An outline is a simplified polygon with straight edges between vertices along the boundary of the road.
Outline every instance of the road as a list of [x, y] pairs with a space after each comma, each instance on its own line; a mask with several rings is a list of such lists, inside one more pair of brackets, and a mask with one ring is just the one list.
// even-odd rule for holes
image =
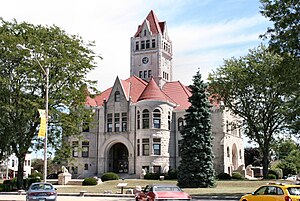
[[[134, 201], [134, 199], [132, 198], [111, 197], [87, 197], [69, 196], [58, 196], [58, 200], [56, 201]], [[25, 201], [25, 195], [0, 195], [0, 201]], [[210, 199], [193, 199], [193, 201], [213, 201]], [[233, 199], [219, 200], [218, 198], [218, 201], [237, 201], [237, 199]], [[215, 198], [214, 200], [216, 200]]]

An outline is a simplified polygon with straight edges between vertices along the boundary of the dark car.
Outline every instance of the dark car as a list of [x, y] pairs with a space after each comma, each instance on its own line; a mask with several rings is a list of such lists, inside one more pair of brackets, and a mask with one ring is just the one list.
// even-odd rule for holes
[[135, 198], [136, 201], [160, 201], [158, 200], [166, 201], [170, 200], [171, 201], [190, 201], [193, 199], [192, 198], [189, 194], [184, 192], [177, 186], [176, 185], [162, 184], [157, 185], [153, 184], [154, 185], [147, 185], [143, 190], [136, 193]]
[[50, 179], [58, 179], [58, 174], [54, 173], [52, 174], [47, 175], [47, 177], [45, 178]]
[[54, 187], [51, 183], [50, 183], [39, 182], [31, 184], [26, 194], [26, 201], [57, 201], [57, 193], [55, 188]]

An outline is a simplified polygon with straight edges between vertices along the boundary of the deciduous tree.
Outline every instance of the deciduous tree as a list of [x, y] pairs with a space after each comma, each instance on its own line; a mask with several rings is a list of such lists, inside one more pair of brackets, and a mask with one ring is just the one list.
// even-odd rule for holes
[[[41, 143], [42, 139], [38, 139], [37, 136], [40, 121], [38, 111], [39, 108], [45, 108], [45, 77], [40, 66], [50, 68], [49, 81], [49, 113], [48, 144], [58, 147], [62, 145], [61, 141], [64, 136], [76, 135], [80, 133], [80, 126], [90, 111], [85, 108], [84, 104], [86, 97], [85, 91], [87, 86], [93, 86], [93, 82], [86, 78], [87, 73], [95, 68], [95, 54], [92, 49], [94, 43], [85, 43], [82, 38], [76, 35], [70, 35], [60, 28], [56, 26], [49, 26], [35, 25], [24, 22], [18, 23], [15, 19], [11, 22], [0, 19], [0, 114], [0, 126], [1, 144], [3, 135], [7, 139], [5, 148], [11, 148], [18, 158], [18, 188], [22, 187], [24, 157], [36, 141]], [[16, 44], [21, 44], [34, 51], [22, 50], [17, 50]], [[41, 66], [38, 64], [37, 60], [40, 62]]]

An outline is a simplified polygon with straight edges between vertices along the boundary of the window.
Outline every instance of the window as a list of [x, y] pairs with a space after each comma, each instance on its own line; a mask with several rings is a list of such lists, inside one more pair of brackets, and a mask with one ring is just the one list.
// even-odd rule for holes
[[143, 72], [144, 71], [139, 71], [139, 78], [142, 78]]
[[72, 144], [72, 156], [74, 157], [78, 157], [78, 141], [73, 141]]
[[72, 167], [71, 169], [73, 174], [78, 174], [78, 167], [76, 166], [77, 167]]
[[112, 114], [110, 113], [108, 114], [107, 115], [107, 132], [112, 132]]
[[145, 156], [149, 156], [149, 139], [147, 138], [143, 139], [142, 140], [142, 155]]
[[144, 73], [144, 78], [147, 78], [147, 70], [145, 70]]
[[82, 132], [89, 132], [89, 124], [87, 123], [83, 123], [82, 126]]
[[171, 112], [169, 110], [168, 115], [168, 130], [171, 130]]
[[88, 163], [84, 164], [84, 170], [88, 170], [88, 164], [86, 164]]
[[183, 122], [183, 118], [180, 117], [178, 120], [178, 131], [182, 131], [183, 129], [184, 124], [183, 125], [184, 120]]
[[148, 70], [148, 78], [151, 78], [152, 77], [152, 73], [151, 70]]
[[155, 48], [156, 46], [156, 44], [155, 39], [152, 39], [152, 48]]
[[115, 93], [115, 102], [120, 102], [120, 93], [121, 92], [117, 91]]
[[146, 49], [150, 48], [150, 40], [146, 40]]
[[145, 49], [145, 41], [141, 41], [141, 49]]
[[137, 139], [137, 156], [140, 156], [140, 139]]
[[156, 109], [153, 111], [153, 127], [156, 128], [160, 128], [161, 126], [161, 117], [160, 110]]
[[119, 113], [116, 113], [114, 114], [115, 126], [114, 130], [115, 129], [114, 131], [116, 132], [120, 132], [120, 114]]
[[142, 170], [143, 169], [147, 172], [149, 172], [149, 166], [142, 166]]
[[13, 159], [12, 161], [12, 167], [16, 166], [15, 165], [15, 161]]
[[153, 138], [153, 154], [156, 155], [161, 155], [161, 139], [159, 138]]
[[239, 156], [241, 160], [242, 158], [242, 153], [241, 148], [239, 151]]
[[144, 31], [144, 36], [146, 36], [147, 35], [147, 31], [145, 29]]
[[230, 157], [230, 149], [231, 148], [227, 147], [227, 157]]
[[137, 129], [140, 129], [140, 111], [137, 111]]
[[144, 129], [148, 129], [149, 127], [149, 110], [145, 109], [144, 111], [143, 109], [142, 120], [142, 128]]
[[126, 113], [122, 113], [122, 132], [128, 131], [127, 130], [127, 113], [125, 112]]
[[137, 40], [136, 44], [136, 48], [134, 49], [139, 50], [139, 42]]
[[89, 157], [89, 141], [82, 141], [82, 157]]
[[161, 166], [153, 166], [153, 169], [154, 173], [161, 173]]

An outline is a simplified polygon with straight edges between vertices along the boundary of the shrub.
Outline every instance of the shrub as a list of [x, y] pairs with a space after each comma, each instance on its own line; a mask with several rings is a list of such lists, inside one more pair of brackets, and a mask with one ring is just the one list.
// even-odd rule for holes
[[83, 186], [96, 185], [98, 184], [96, 183], [98, 183], [96, 178], [91, 177], [89, 178], [85, 178], [83, 182], [82, 183]]
[[272, 174], [268, 174], [267, 177], [267, 179], [276, 179], [276, 175]]
[[43, 174], [40, 172], [35, 172], [28, 176], [30, 178], [34, 178], [39, 177], [40, 179], [43, 178]]
[[231, 177], [233, 178], [231, 179], [242, 180], [244, 179], [240, 172], [233, 172]]
[[279, 168], [275, 168], [277, 169], [270, 169], [268, 172], [268, 174], [274, 174], [276, 177], [276, 179], [282, 179], [283, 175], [283, 173], [281, 169]]
[[221, 173], [217, 175], [217, 178], [220, 180], [231, 180], [231, 176], [229, 174], [225, 173]]
[[165, 178], [170, 180], [177, 179], [178, 179], [178, 171], [175, 169], [170, 169], [168, 172], [168, 173]]
[[145, 174], [144, 179], [149, 180], [158, 180], [160, 178], [161, 174], [157, 173], [146, 173], [146, 176]]
[[12, 190], [12, 184], [11, 180], [4, 180], [3, 183], [3, 191], [8, 192]]
[[101, 178], [102, 181], [105, 182], [103, 181], [114, 180], [118, 180], [119, 178], [119, 177], [116, 173], [110, 172], [106, 172], [108, 173], [104, 173]]

